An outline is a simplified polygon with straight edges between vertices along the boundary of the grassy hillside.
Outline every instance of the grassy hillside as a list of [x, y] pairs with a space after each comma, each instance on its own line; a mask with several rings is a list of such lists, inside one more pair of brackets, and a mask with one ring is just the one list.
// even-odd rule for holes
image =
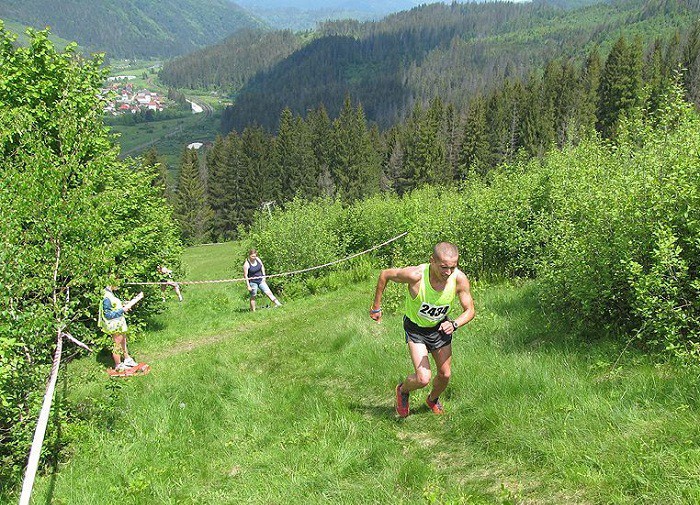
[[[700, 463], [697, 383], [690, 372], [652, 365], [629, 350], [614, 364], [605, 356], [616, 355], [606, 343], [573, 342], [554, 321], [545, 321], [535, 301], [536, 285], [474, 285], [477, 317], [454, 341], [453, 379], [443, 399], [447, 414], [437, 418], [422, 405], [426, 391], [413, 395], [414, 414], [399, 421], [393, 411], [393, 387], [410, 369], [398, 315], [388, 315], [380, 325], [370, 321], [366, 313], [372, 295], [373, 278], [333, 293], [285, 302], [284, 307], [248, 313], [243, 285], [216, 284], [186, 287], [183, 304], [171, 299], [167, 311], [153, 321], [153, 328], [132, 341], [132, 354], [154, 367], [149, 376], [118, 381], [108, 379], [99, 357], [92, 356], [72, 362], [62, 370], [57, 402], [82, 421], [63, 438], [71, 442], [57, 466], [38, 481], [32, 503], [81, 504], [126, 501], [137, 503], [468, 503], [473, 504], [552, 503], [691, 503], [700, 500], [695, 471]], [[189, 278], [202, 279], [238, 276], [244, 253], [236, 243], [188, 249], [185, 259]]]

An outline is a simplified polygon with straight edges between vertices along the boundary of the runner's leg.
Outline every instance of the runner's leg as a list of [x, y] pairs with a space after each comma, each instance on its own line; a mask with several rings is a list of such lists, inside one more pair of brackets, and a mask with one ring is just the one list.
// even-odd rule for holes
[[408, 341], [408, 345], [410, 354], [414, 367], [414, 373], [407, 376], [402, 384], [401, 391], [405, 393], [427, 386], [430, 382], [431, 376], [431, 372], [427, 349], [425, 344], [417, 343]]
[[452, 355], [451, 344], [449, 344], [431, 352], [436, 364], [437, 372], [433, 382], [433, 386], [429, 398], [433, 401], [440, 396], [440, 395], [446, 388], [450, 379], [451, 373], [451, 359]]

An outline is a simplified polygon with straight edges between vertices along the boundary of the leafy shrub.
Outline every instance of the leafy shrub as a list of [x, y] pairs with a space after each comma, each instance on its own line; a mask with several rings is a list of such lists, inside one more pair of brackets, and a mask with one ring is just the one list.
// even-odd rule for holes
[[[265, 265], [267, 275], [272, 275], [300, 270], [331, 262], [342, 257], [342, 249], [337, 231], [343, 216], [342, 204], [338, 201], [320, 200], [307, 203], [298, 199], [288, 204], [284, 211], [273, 212], [271, 216], [263, 213], [259, 213], [253, 226], [244, 239], [249, 248], [256, 248]], [[279, 277], [274, 281], [282, 286], [289, 282], [286, 277]], [[309, 272], [306, 276], [315, 277], [320, 272]], [[241, 258], [242, 265], [245, 258]]]
[[547, 161], [552, 178], [552, 239], [542, 258], [538, 271], [552, 307], [575, 316], [590, 330], [620, 329], [637, 336], [642, 343], [653, 349], [665, 349], [685, 355], [694, 348], [699, 336], [697, 295], [700, 266], [700, 193], [700, 174], [696, 168], [700, 152], [700, 122], [695, 111], [683, 101], [681, 89], [675, 87], [670, 90], [663, 107], [649, 118], [639, 114], [622, 124], [618, 144], [608, 146], [595, 142], [584, 143], [573, 149], [548, 156]]

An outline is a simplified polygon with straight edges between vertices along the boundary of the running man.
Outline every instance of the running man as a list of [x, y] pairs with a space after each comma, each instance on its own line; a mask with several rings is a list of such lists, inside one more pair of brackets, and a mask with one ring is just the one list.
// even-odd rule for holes
[[[452, 340], [454, 332], [474, 318], [475, 312], [469, 281], [465, 274], [457, 268], [459, 255], [456, 246], [447, 242], [441, 242], [434, 247], [429, 263], [401, 268], [385, 269], [380, 273], [370, 314], [373, 320], [380, 322], [382, 316], [381, 299], [388, 281], [408, 284], [403, 322], [405, 336], [415, 371], [396, 387], [396, 411], [401, 418], [409, 415], [409, 393], [430, 384], [431, 370], [428, 354], [432, 354], [438, 372], [433, 380], [432, 389], [426, 399], [426, 404], [436, 414], [443, 414], [444, 410], [438, 396], [446, 389], [451, 374]], [[447, 319], [455, 294], [459, 299], [463, 312], [454, 320]]]
[[248, 254], [243, 266], [243, 271], [250, 297], [250, 311], [256, 311], [256, 297], [259, 290], [266, 294], [271, 301], [278, 307], [282, 305], [272, 292], [265, 281], [265, 269], [261, 259], [258, 257], [256, 249], [251, 249]]

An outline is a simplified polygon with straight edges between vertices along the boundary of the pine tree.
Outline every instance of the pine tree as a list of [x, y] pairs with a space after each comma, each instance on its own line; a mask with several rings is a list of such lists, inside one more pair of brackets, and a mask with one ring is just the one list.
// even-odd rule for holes
[[700, 21], [695, 23], [689, 33], [687, 42], [684, 48], [681, 65], [684, 70], [683, 74], [683, 81], [687, 94], [689, 100], [696, 104], [696, 107], [700, 105]]
[[309, 130], [311, 144], [314, 155], [314, 165], [313, 170], [316, 175], [316, 195], [331, 197], [336, 193], [336, 188], [330, 172], [330, 167], [333, 150], [333, 127], [326, 110], [322, 105], [320, 107], [308, 113], [306, 120]]
[[174, 215], [180, 226], [182, 240], [186, 244], [196, 244], [203, 243], [209, 240], [212, 226], [213, 213], [207, 202], [204, 182], [201, 177], [197, 151], [193, 149], [185, 149], [181, 159], [181, 168], [175, 198], [175, 204]]
[[405, 154], [403, 144], [400, 125], [396, 125], [389, 130], [385, 135], [385, 141], [386, 147], [384, 151], [384, 158], [382, 164], [382, 171], [384, 178], [385, 190], [393, 190], [400, 194], [404, 192], [403, 166]]
[[524, 100], [521, 126], [520, 143], [529, 156], [541, 156], [554, 142], [554, 114], [551, 94], [541, 79], [532, 78], [526, 88], [526, 96]]
[[578, 132], [579, 128], [577, 116], [578, 102], [578, 97], [581, 91], [579, 78], [577, 69], [567, 60], [554, 66], [546, 68], [544, 78], [545, 94], [552, 103], [553, 111], [553, 124], [556, 144], [560, 148], [578, 138]]
[[274, 155], [277, 169], [282, 177], [281, 184], [281, 196], [283, 200], [290, 200], [298, 194], [307, 199], [312, 198], [318, 194], [315, 156], [312, 148], [310, 132], [308, 126], [298, 117], [294, 118], [290, 110], [286, 108], [281, 115]]
[[580, 86], [581, 92], [578, 96], [579, 98], [577, 108], [578, 112], [579, 136], [586, 137], [594, 133], [597, 121], [597, 108], [599, 100], [598, 95], [602, 65], [600, 54], [598, 48], [594, 47], [589, 54], [584, 65], [580, 79]]
[[458, 161], [458, 168], [456, 176], [457, 180], [467, 180], [473, 173], [482, 179], [491, 167], [490, 163], [489, 140], [489, 136], [487, 130], [486, 111], [487, 105], [485, 99], [481, 96], [477, 96], [472, 101], [467, 112], [466, 121]]
[[168, 201], [172, 201], [173, 195], [168, 183], [168, 167], [166, 162], [158, 153], [156, 148], [152, 147], [143, 155], [142, 162], [142, 166], [154, 175], [152, 186], [159, 188], [161, 192], [161, 196], [165, 197]]
[[227, 160], [228, 150], [227, 139], [235, 137], [235, 131], [225, 139], [218, 135], [213, 145], [208, 151], [206, 157], [206, 162], [208, 178], [207, 189], [207, 200], [213, 212], [212, 225], [212, 233], [214, 240], [228, 240], [234, 236], [235, 224], [231, 219], [231, 213], [233, 208], [234, 194], [233, 183], [235, 174], [230, 173], [230, 165]]
[[642, 74], [641, 43], [628, 44], [624, 37], [620, 37], [613, 47], [606, 61], [601, 77], [598, 110], [598, 123], [597, 127], [602, 136], [606, 138], [614, 138], [620, 119], [641, 103]]
[[367, 127], [365, 116], [361, 105], [354, 109], [348, 95], [339, 116], [333, 123], [333, 156], [331, 160], [330, 173], [336, 187], [342, 198], [347, 201], [352, 201], [370, 196], [378, 191], [380, 170], [378, 153], [374, 151], [371, 137]]
[[486, 119], [487, 123], [486, 130], [489, 136], [490, 156], [489, 165], [494, 167], [502, 163], [510, 161], [515, 155], [520, 145], [520, 129], [522, 114], [522, 102], [525, 95], [522, 84], [519, 80], [507, 80], [502, 87], [492, 94], [488, 102]]
[[238, 191], [239, 197], [236, 211], [239, 224], [247, 227], [253, 223], [255, 214], [265, 202], [274, 202], [278, 204], [282, 204], [280, 181], [273, 157], [273, 139], [261, 126], [253, 126], [245, 129], [241, 137], [240, 168], [241, 170], [238, 177]]
[[245, 192], [250, 190], [247, 179], [247, 175], [245, 167], [245, 157], [243, 151], [243, 144], [242, 137], [235, 131], [226, 136], [224, 162], [224, 172], [226, 175], [227, 181], [226, 185], [230, 206], [227, 210], [224, 218], [229, 222], [229, 227], [232, 235], [237, 237], [238, 227], [245, 224], [243, 217], [250, 204], [250, 195]]
[[426, 184], [448, 184], [452, 179], [447, 159], [446, 146], [446, 139], [443, 132], [444, 105], [439, 98], [435, 98], [428, 109], [424, 113], [418, 108], [414, 110], [414, 128], [412, 132], [413, 138], [409, 145], [406, 162], [407, 170], [411, 175], [412, 185], [416, 187]]
[[643, 80], [647, 96], [647, 104], [646, 108], [649, 112], [653, 113], [661, 106], [666, 86], [667, 79], [664, 75], [663, 51], [661, 42], [658, 38], [652, 46], [647, 56], [643, 69]]

